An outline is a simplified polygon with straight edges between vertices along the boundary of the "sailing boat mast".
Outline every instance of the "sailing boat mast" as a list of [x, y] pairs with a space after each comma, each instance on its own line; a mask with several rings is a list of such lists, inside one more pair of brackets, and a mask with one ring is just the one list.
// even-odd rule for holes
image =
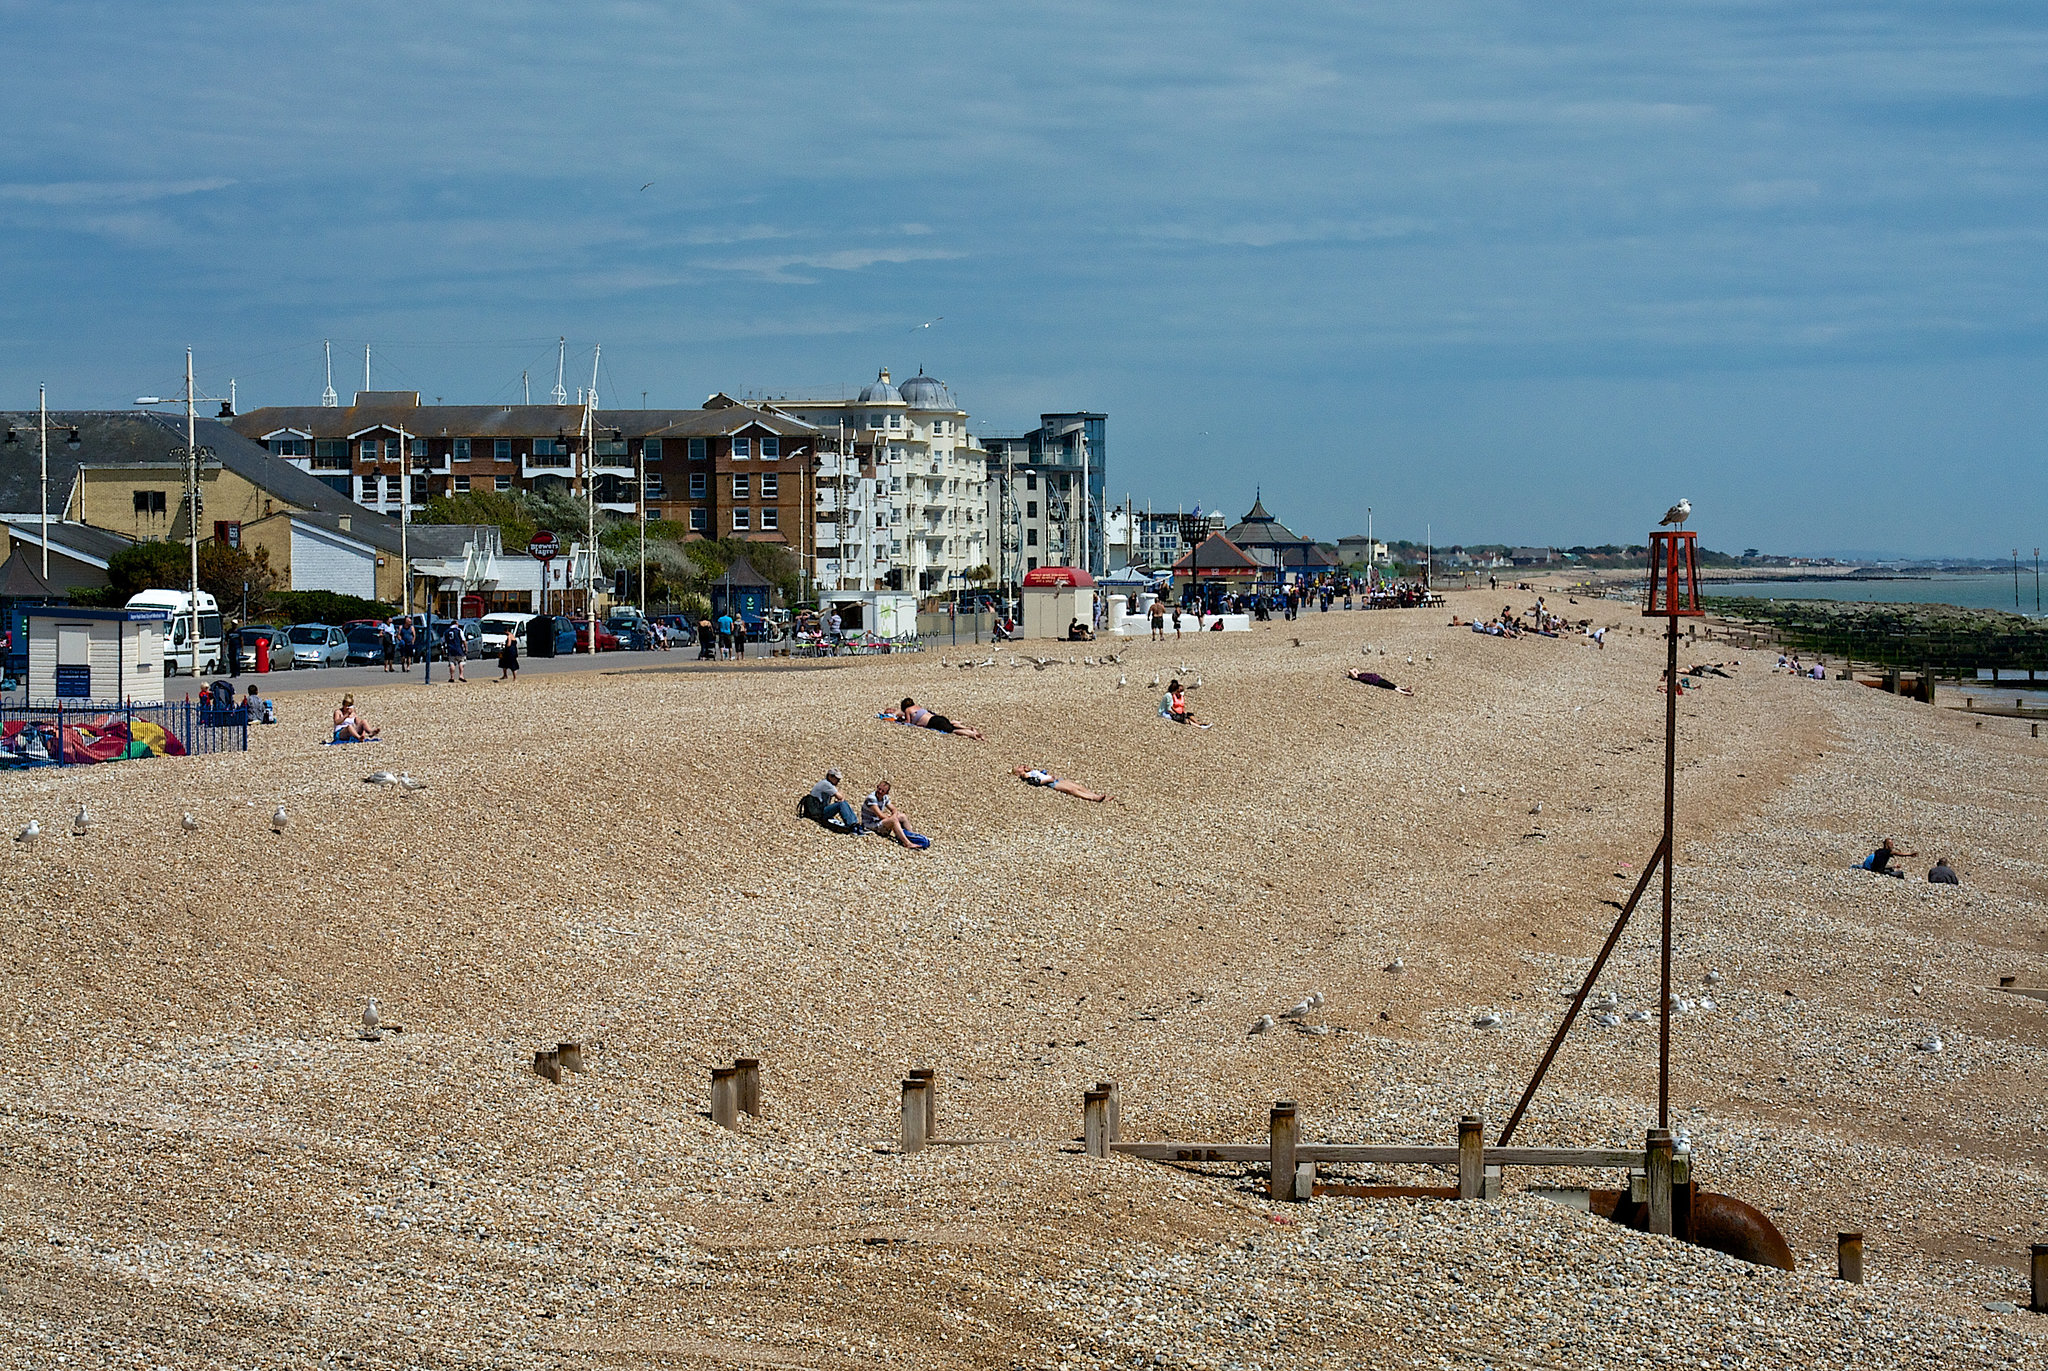
[[332, 408], [338, 407], [338, 396], [332, 385], [332, 373], [331, 340], [323, 340], [325, 384], [321, 400], [321, 407]]
[[568, 397], [564, 382], [564, 373], [566, 350], [566, 337], [558, 337], [558, 371], [556, 385], [551, 393], [554, 404], [558, 406], [566, 405]]

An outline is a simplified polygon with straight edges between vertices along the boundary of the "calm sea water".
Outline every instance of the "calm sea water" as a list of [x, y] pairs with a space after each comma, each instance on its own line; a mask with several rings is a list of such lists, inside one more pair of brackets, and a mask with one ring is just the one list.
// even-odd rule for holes
[[[2011, 574], [1999, 575], [1936, 576], [1926, 579], [1900, 579], [1896, 580], [1821, 578], [1810, 580], [1714, 581], [1702, 585], [1708, 594], [1783, 599], [1810, 599], [1881, 603], [1938, 603], [1970, 608], [2014, 610], [2014, 582]], [[2031, 565], [2022, 569], [2018, 610], [2029, 617], [2036, 615], [2035, 583]], [[2044, 570], [2042, 589], [2044, 603], [2048, 603], [2048, 570]]]

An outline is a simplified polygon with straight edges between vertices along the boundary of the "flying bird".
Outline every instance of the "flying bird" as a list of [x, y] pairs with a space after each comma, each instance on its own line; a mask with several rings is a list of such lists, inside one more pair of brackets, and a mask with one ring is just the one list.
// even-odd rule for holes
[[1669, 509], [1660, 522], [1660, 526], [1683, 526], [1693, 511], [1689, 499], [1683, 498]]
[[943, 321], [944, 316], [939, 316], [932, 320], [913, 327], [909, 332], [914, 332], [922, 330], [927, 330], [939, 322]]
[[641, 193], [656, 183], [652, 180], [651, 180], [642, 185], [639, 189]]
[[38, 843], [42, 835], [39, 821], [32, 819], [17, 835], [15, 841], [19, 844], [30, 847]]
[[290, 821], [284, 806], [280, 805], [271, 817], [271, 825], [274, 833], [282, 834]]

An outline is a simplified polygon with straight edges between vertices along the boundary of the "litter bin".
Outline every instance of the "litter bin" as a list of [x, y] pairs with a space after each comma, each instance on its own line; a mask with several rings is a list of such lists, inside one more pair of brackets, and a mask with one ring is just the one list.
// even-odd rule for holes
[[537, 615], [526, 624], [527, 654], [529, 658], [553, 658], [557, 655], [556, 650], [558, 633], [555, 617], [547, 615]]

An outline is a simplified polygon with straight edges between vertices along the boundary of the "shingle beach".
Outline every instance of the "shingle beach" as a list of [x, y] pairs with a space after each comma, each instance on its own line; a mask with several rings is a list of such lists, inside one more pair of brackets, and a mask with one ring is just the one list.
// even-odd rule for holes
[[[1448, 1144], [1459, 1114], [1505, 1118], [1661, 831], [1664, 647], [1628, 606], [1553, 598], [1621, 631], [1606, 641], [1475, 636], [1438, 610], [1320, 614], [1172, 643], [1030, 644], [719, 671], [639, 658], [612, 672], [358, 691], [384, 742], [325, 748], [327, 698], [292, 694], [247, 752], [0, 778], [0, 820], [50, 835], [14, 851], [0, 923], [0, 1367], [1571, 1367], [2016, 1367], [2048, 1365], [2048, 1318], [2028, 1313], [2027, 1245], [2048, 1239], [2041, 1203], [2048, 1004], [1994, 988], [2048, 983], [2048, 741], [1858, 686], [1772, 674], [1773, 655], [1701, 643], [1681, 660], [1741, 660], [1680, 700], [1678, 918], [1672, 1098], [1702, 1182], [1768, 1213], [1799, 1258], [1789, 1275], [1620, 1227], [1508, 1189], [1498, 1202], [1267, 1200], [1256, 1170], [1080, 1156], [1082, 1091], [1118, 1081], [1125, 1139], [1259, 1142], [1275, 1099], [1297, 1100], [1308, 1139]], [[1575, 1028], [1516, 1141], [1638, 1147], [1655, 1113], [1657, 1022]], [[794, 815], [797, 798], [833, 764], [855, 801], [884, 776], [930, 851], [834, 836]], [[1627, 1009], [1656, 1009], [1656, 917], [1647, 903], [1600, 983]], [[899, 1081], [917, 1066], [937, 1071], [941, 1135], [981, 1142], [897, 1155]], [[729, 1133], [709, 1120], [709, 1071], [743, 1055], [761, 1059], [766, 1113]], [[904, 694], [988, 733], [985, 744], [877, 721]], [[1159, 720], [1153, 678], [1180, 674], [1209, 732]], [[1921, 853], [1902, 883], [1851, 868], [1885, 836]], [[1024, 762], [1111, 793], [1096, 805], [1014, 780]], [[1867, 1284], [1834, 1280], [1836, 1233], [1867, 1234]], [[534, 1051], [582, 1041], [589, 1069], [544, 1081]], [[1246, 1032], [1314, 991], [1326, 1002], [1310, 1025]], [[1342, 679], [1361, 664], [1414, 688], [1412, 699]], [[418, 792], [362, 783], [380, 766], [426, 780]], [[1920, 879], [1938, 852], [1963, 873], [1959, 888]], [[373, 995], [389, 1030], [364, 1041], [360, 1013]], [[1409, 1167], [1376, 1178], [1441, 1185], [1445, 1174]], [[87, 838], [67, 832], [81, 799], [100, 819]], [[1503, 595], [1452, 595], [1466, 617]]]

